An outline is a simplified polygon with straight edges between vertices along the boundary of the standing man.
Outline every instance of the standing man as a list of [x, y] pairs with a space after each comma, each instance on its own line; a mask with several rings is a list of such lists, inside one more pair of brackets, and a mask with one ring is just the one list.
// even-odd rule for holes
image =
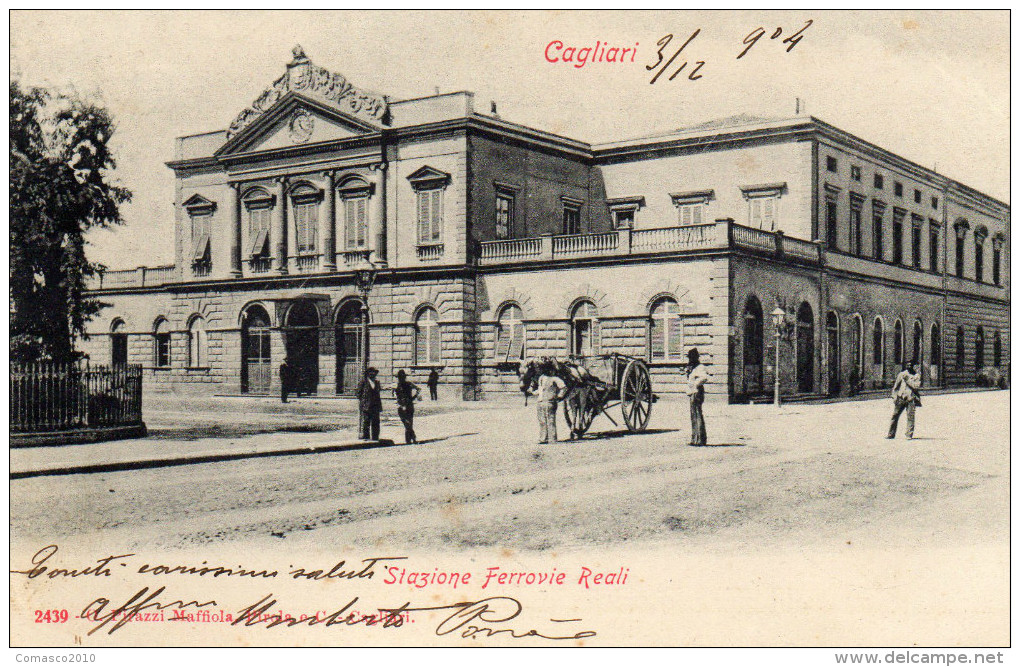
[[420, 389], [414, 384], [407, 381], [405, 371], [402, 369], [397, 372], [397, 384], [394, 391], [398, 406], [398, 414], [404, 426], [405, 432], [405, 444], [418, 443], [413, 426], [414, 412], [414, 402], [420, 398]]
[[920, 395], [921, 377], [916, 368], [916, 362], [911, 360], [897, 376], [892, 391], [892, 397], [894, 401], [894, 410], [887, 439], [895, 438], [900, 415], [906, 408], [907, 414], [906, 439], [912, 439], [915, 425], [915, 413], [916, 407], [921, 405]]
[[556, 420], [556, 410], [560, 398], [566, 390], [566, 385], [563, 380], [554, 374], [554, 368], [551, 361], [546, 360], [542, 364], [540, 374], [532, 388], [538, 390], [531, 392], [536, 394], [538, 399], [537, 409], [540, 437], [539, 444], [553, 443], [558, 442]]
[[704, 386], [709, 378], [708, 370], [700, 362], [700, 356], [697, 348], [691, 348], [688, 352], [688, 386], [686, 392], [690, 398], [691, 434], [690, 446], [705, 446], [707, 442], [707, 435], [702, 406], [704, 402], [705, 394]]
[[437, 400], [437, 390], [439, 378], [438, 372], [436, 368], [432, 368], [430, 371], [426, 382], [430, 393], [430, 398], [433, 402]]
[[279, 369], [279, 377], [281, 393], [281, 399], [282, 403], [288, 403], [288, 396], [290, 392], [291, 378], [291, 371], [289, 363], [285, 358]]
[[381, 387], [377, 380], [378, 370], [373, 367], [369, 367], [359, 386], [358, 392], [360, 420], [360, 435], [363, 440], [378, 440], [380, 431], [381, 395]]

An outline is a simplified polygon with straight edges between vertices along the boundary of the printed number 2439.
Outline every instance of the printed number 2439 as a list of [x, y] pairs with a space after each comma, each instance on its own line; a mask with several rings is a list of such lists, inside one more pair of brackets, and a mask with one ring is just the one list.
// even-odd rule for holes
[[69, 617], [67, 609], [56, 610], [58, 609], [54, 609], [52, 610], [35, 610], [35, 623], [62, 623], [67, 622]]

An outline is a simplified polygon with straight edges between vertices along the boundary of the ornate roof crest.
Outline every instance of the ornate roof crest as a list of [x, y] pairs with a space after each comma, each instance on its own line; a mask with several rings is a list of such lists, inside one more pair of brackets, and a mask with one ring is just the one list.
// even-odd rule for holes
[[340, 73], [334, 73], [311, 63], [299, 45], [292, 50], [293, 59], [288, 65], [288, 71], [259, 96], [250, 106], [242, 111], [229, 126], [227, 133], [228, 140], [236, 135], [267, 111], [288, 92], [298, 92], [305, 96], [325, 102], [339, 111], [374, 124], [383, 123], [388, 109], [386, 97], [355, 88]]

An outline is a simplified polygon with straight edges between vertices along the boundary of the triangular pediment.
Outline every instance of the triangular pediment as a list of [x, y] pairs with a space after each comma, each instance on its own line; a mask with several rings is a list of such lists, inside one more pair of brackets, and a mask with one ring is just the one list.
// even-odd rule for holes
[[413, 187], [423, 187], [435, 185], [444, 185], [450, 181], [450, 174], [434, 168], [430, 166], [426, 165], [407, 176], [407, 180], [411, 183]]
[[220, 155], [271, 150], [338, 140], [378, 132], [377, 128], [360, 121], [332, 111], [292, 93], [272, 109], [232, 138], [219, 151]]
[[182, 203], [182, 207], [188, 210], [197, 212], [204, 210], [214, 210], [216, 207], [216, 203], [198, 194], [195, 194]]
[[226, 143], [217, 151], [217, 155], [284, 148], [304, 144], [324, 142], [379, 131], [389, 123], [388, 102], [384, 96], [353, 87], [343, 76], [312, 64], [300, 48], [295, 47], [293, 60], [287, 65], [287, 71], [234, 119], [228, 130]]

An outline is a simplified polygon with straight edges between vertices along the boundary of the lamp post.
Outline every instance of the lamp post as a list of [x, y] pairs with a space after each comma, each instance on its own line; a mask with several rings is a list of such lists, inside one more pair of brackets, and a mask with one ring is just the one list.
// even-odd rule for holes
[[781, 308], [777, 306], [771, 313], [772, 318], [775, 330], [775, 341], [776, 354], [774, 374], [775, 379], [774, 384], [774, 406], [780, 407], [780, 353], [781, 325], [785, 316], [785, 311]]
[[366, 260], [365, 264], [355, 271], [355, 284], [361, 295], [363, 307], [362, 312], [363, 327], [362, 338], [362, 378], [367, 377], [369, 340], [369, 321], [368, 296], [373, 286], [377, 273], [375, 266], [371, 262]]

